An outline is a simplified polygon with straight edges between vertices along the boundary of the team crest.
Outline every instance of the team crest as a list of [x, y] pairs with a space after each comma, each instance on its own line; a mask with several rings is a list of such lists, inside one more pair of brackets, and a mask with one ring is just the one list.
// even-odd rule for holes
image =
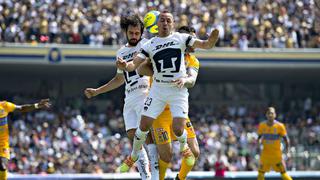
[[160, 143], [163, 142], [168, 141], [169, 137], [168, 136], [167, 130], [166, 132], [163, 128], [157, 128], [156, 131], [156, 136], [157, 136]]

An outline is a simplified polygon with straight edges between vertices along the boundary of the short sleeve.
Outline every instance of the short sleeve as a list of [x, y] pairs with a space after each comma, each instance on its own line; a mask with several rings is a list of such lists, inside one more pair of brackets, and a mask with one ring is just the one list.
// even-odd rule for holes
[[16, 106], [16, 105], [10, 102], [5, 102], [5, 108], [8, 113], [11, 112], [13, 112], [15, 110]]
[[261, 122], [258, 127], [258, 133], [257, 131], [258, 135], [262, 135], [263, 131], [263, 124]]
[[282, 136], [283, 137], [287, 135], [286, 129], [284, 124], [281, 123], [280, 126], [280, 136]]
[[182, 37], [182, 41], [184, 42], [186, 47], [193, 46], [194, 42], [195, 42], [195, 38], [189, 34], [184, 33], [180, 33], [181, 37]]

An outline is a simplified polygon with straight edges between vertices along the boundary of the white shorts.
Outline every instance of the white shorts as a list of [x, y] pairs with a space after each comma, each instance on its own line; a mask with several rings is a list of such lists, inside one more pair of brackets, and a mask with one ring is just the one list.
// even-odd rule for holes
[[188, 98], [189, 94], [187, 88], [170, 87], [164, 86], [155, 85], [153, 84], [151, 88], [148, 96], [144, 104], [142, 115], [150, 117], [154, 119], [156, 119], [164, 109], [167, 104], [169, 104], [172, 116], [173, 117], [188, 118], [188, 107], [189, 109]]
[[131, 129], [135, 129], [139, 126], [141, 118], [141, 114], [143, 106], [146, 96], [144, 95], [133, 99], [129, 102], [125, 102], [123, 112], [123, 114], [125, 126], [126, 131], [130, 130]]

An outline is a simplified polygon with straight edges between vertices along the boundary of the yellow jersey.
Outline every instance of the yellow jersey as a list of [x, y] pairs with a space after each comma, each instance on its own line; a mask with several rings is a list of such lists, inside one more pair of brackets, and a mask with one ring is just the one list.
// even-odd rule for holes
[[[197, 60], [196, 56], [189, 54], [185, 54], [185, 61], [187, 70], [189, 68], [194, 69], [197, 73], [199, 70], [200, 64], [198, 58]], [[166, 105], [165, 109], [163, 110], [166, 111], [170, 111], [169, 106], [170, 105]]]
[[0, 101], [0, 156], [3, 157], [9, 158], [9, 132], [8, 123], [8, 119], [7, 117], [9, 113], [14, 111], [16, 107], [16, 105], [12, 103], [5, 101]]
[[267, 122], [265, 121], [260, 123], [258, 129], [258, 135], [262, 137], [263, 150], [262, 151], [261, 156], [280, 157], [282, 156], [281, 147], [281, 138], [287, 135], [287, 133], [284, 124], [281, 123], [275, 120], [272, 126], [267, 125]]

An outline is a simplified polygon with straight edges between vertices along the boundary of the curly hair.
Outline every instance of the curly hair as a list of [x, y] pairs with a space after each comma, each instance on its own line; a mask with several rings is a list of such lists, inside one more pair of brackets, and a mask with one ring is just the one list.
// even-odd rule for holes
[[134, 15], [124, 16], [122, 16], [120, 22], [120, 26], [123, 31], [127, 32], [129, 25], [134, 26], [138, 26], [140, 25], [141, 30], [141, 34], [143, 33], [144, 29], [144, 25], [140, 17], [138, 16], [140, 15], [135, 14]]

